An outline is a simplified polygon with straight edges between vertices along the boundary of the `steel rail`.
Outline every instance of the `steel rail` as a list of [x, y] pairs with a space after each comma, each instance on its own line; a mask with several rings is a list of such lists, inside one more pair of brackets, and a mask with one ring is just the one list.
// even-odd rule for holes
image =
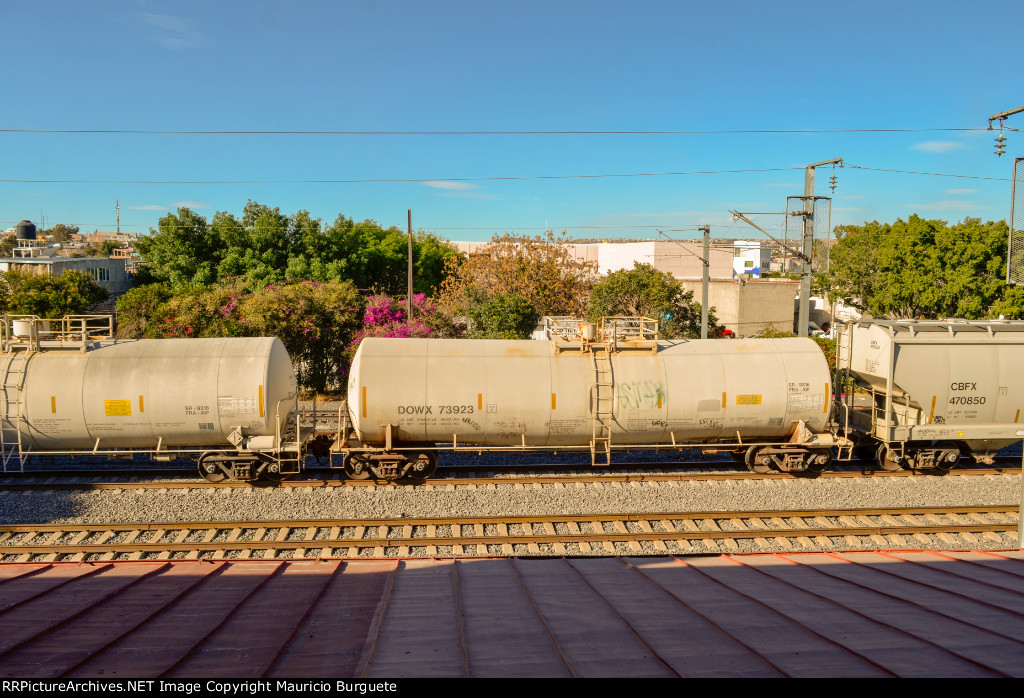
[[[754, 473], [744, 470], [708, 472], [683, 472], [583, 474], [561, 475], [517, 475], [477, 477], [433, 477], [427, 480], [399, 481], [328, 479], [284, 480], [274, 483], [254, 483], [238, 481], [207, 482], [189, 472], [174, 480], [163, 480], [91, 482], [72, 482], [72, 478], [96, 478], [96, 473], [62, 473], [69, 481], [26, 482], [0, 481], [0, 492], [9, 491], [159, 489], [246, 488], [257, 487], [296, 488], [390, 486], [400, 487], [415, 486], [457, 486], [602, 483], [667, 482], [713, 480], [755, 480], [778, 479], [786, 480], [803, 479], [798, 475], [780, 472]], [[833, 471], [814, 474], [815, 479], [894, 477], [936, 477], [935, 473], [911, 471], [867, 471], [859, 470]], [[1019, 468], [984, 468], [955, 470], [940, 476], [947, 477], [1007, 475], [1019, 474]], [[150, 477], [148, 473], [118, 473], [119, 477]], [[28, 473], [16, 479], [25, 479], [32, 476]], [[476, 471], [487, 468], [471, 468]]]
[[[411, 548], [423, 548], [436, 557], [436, 548], [459, 546], [457, 557], [467, 545], [478, 549], [474, 556], [495, 556], [487, 549], [500, 546], [504, 555], [514, 553], [510, 546], [529, 545], [531, 554], [543, 554], [537, 546], [553, 546], [555, 555], [568, 544], [604, 545], [606, 552], [614, 552], [614, 543], [636, 545], [642, 542], [688, 544], [693, 541], [764, 541], [763, 546], [780, 539], [797, 539], [806, 548], [831, 538], [883, 537], [964, 534], [994, 538], [1015, 535], [1017, 506], [878, 508], [874, 509], [627, 514], [606, 514], [505, 517], [419, 518], [376, 520], [342, 519], [336, 520], [190, 523], [52, 524], [0, 526], [0, 556], [27, 560], [34, 556], [74, 556], [73, 560], [101, 554], [106, 560], [119, 555], [132, 555], [135, 560], [153, 553], [162, 559], [181, 554], [190, 557], [245, 551], [269, 553], [264, 557], [276, 557], [279, 551], [327, 551], [316, 557], [333, 557], [334, 550], [344, 550], [348, 557], [359, 556], [362, 550], [372, 549], [378, 557], [398, 548], [400, 556], [408, 556]], [[413, 536], [413, 528], [426, 528], [426, 535]], [[643, 530], [630, 532], [624, 524], [632, 523]], [[515, 525], [527, 530], [523, 534], [508, 531]], [[555, 533], [555, 524], [567, 528], [569, 532]], [[544, 527], [544, 533], [533, 533], [535, 523]], [[438, 527], [449, 527], [450, 535], [439, 534]], [[464, 525], [473, 527], [472, 534], [462, 534]], [[117, 543], [118, 534], [126, 534], [129, 539]], [[84, 542], [96, 536], [102, 542]], [[961, 517], [977, 521], [963, 524]], [[316, 538], [326, 530], [327, 538]], [[256, 540], [239, 540], [246, 535]], [[484, 531], [488, 525], [497, 532]], [[608, 523], [616, 530], [604, 529]]]

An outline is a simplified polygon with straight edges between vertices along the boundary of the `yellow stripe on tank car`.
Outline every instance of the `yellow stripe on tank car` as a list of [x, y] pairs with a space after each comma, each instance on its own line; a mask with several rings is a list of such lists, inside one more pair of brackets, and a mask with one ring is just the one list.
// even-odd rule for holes
[[259, 411], [259, 415], [262, 419], [264, 416], [264, 390], [263, 385], [260, 385], [258, 392]]
[[657, 397], [657, 408], [660, 409], [662, 408], [662, 393], [658, 390]]
[[830, 394], [829, 385], [827, 382], [825, 385], [824, 402], [823, 413], [826, 414], [828, 413], [830, 404], [829, 398]]
[[552, 393], [551, 396], [551, 408], [552, 410], [556, 409], [556, 393]]
[[142, 413], [144, 412], [144, 397], [143, 395], [139, 395], [139, 412]]
[[56, 414], [56, 405], [55, 396], [51, 396], [51, 413]]
[[722, 402], [721, 404], [722, 408], [726, 408], [727, 406], [726, 392], [722, 392]]
[[1019, 408], [1016, 412], [1016, 415], [1014, 421], [1015, 424], [1018, 423], [1019, 418], [1020, 414], [1020, 410]]
[[933, 423], [936, 404], [937, 396], [933, 395], [931, 405], [929, 417], [928, 424], [932, 424]]
[[363, 385], [362, 389], [361, 412], [362, 417], [365, 418], [367, 417], [367, 387]]
[[478, 397], [477, 408], [478, 410], [482, 410], [483, 401], [482, 400], [482, 393], [478, 393]]

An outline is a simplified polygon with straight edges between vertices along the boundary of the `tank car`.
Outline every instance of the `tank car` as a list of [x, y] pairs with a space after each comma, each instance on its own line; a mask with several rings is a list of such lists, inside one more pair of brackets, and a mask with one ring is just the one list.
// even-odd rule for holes
[[430, 474], [436, 466], [434, 451], [437, 443], [449, 448], [494, 449], [590, 450], [592, 463], [608, 463], [615, 449], [699, 447], [733, 452], [755, 470], [802, 471], [826, 466], [836, 441], [830, 433], [831, 374], [820, 348], [809, 339], [660, 340], [642, 328], [626, 332], [603, 325], [583, 327], [576, 337], [555, 337], [548, 341], [409, 339], [364, 338], [351, 367], [347, 393], [353, 437], [340, 445], [346, 471], [352, 477], [392, 478]]
[[[838, 432], [851, 438], [861, 459], [875, 459], [883, 469], [947, 470], [966, 456], [980, 462], [990, 462], [995, 452], [1024, 438], [1021, 410], [1024, 406], [1024, 322], [1000, 321], [869, 321], [849, 323], [840, 333], [837, 345], [837, 383], [846, 386], [847, 399], [839, 401], [836, 418]], [[853, 399], [856, 388], [870, 395], [869, 405], [858, 406]]]
[[295, 377], [287, 351], [277, 338], [238, 338], [117, 340], [112, 337], [112, 319], [81, 316], [54, 320], [7, 316], [3, 325], [2, 343], [6, 352], [0, 359], [0, 382], [5, 396], [0, 404], [0, 442], [5, 470], [23, 466], [28, 454], [100, 454], [119, 456], [139, 452], [166, 459], [181, 456], [197, 457], [201, 474], [209, 480], [273, 478], [299, 470], [303, 449], [297, 425], [297, 394]]

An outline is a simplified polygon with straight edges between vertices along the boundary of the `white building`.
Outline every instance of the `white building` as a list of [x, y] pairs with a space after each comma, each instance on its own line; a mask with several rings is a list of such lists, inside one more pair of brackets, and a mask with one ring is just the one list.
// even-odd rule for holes
[[734, 244], [735, 252], [733, 260], [733, 277], [747, 275], [747, 278], [760, 278], [762, 274], [771, 271], [771, 252], [767, 245], [759, 241], [753, 241], [735, 240]]

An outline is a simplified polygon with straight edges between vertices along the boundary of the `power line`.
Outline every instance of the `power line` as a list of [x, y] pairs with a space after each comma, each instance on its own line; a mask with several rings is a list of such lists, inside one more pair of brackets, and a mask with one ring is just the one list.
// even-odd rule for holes
[[1, 183], [66, 184], [137, 184], [156, 185], [179, 184], [344, 184], [367, 183], [414, 183], [437, 182], [509, 181], [647, 177], [750, 173], [803, 170], [802, 167], [776, 168], [648, 173], [619, 173], [567, 175], [505, 176], [448, 178], [398, 178], [299, 180], [123, 180], [31, 179], [0, 179]]
[[1009, 178], [992, 177], [945, 173], [924, 172], [865, 167], [851, 164], [844, 161], [844, 167], [872, 171], [897, 173], [960, 178], [1010, 182]]
[[[797, 171], [805, 169], [801, 167], [747, 169], [642, 173], [620, 173], [557, 175], [466, 177], [399, 178], [336, 179], [302, 180], [114, 180], [92, 179], [0, 179], [0, 183], [63, 184], [104, 184], [185, 185], [274, 184], [337, 184], [457, 182], [550, 180], [680, 176]], [[1009, 182], [1009, 178], [902, 170], [868, 167], [845, 163], [845, 167], [869, 171], [885, 172]]]
[[984, 127], [967, 127], [963, 128], [864, 128], [842, 129], [742, 129], [720, 130], [494, 130], [411, 130], [407, 131], [335, 130], [169, 130], [147, 129], [20, 129], [16, 128], [0, 129], [0, 133], [61, 134], [174, 135], [309, 135], [316, 136], [327, 135], [348, 136], [352, 135], [387, 136], [538, 135], [724, 135], [747, 134], [803, 134], [826, 133], [894, 133], [917, 132], [965, 132], [990, 130]]

